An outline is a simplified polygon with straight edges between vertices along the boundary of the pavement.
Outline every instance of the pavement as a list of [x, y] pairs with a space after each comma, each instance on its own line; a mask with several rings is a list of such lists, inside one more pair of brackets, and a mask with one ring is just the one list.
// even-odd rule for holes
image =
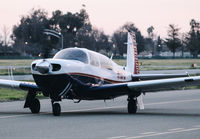
[[41, 110], [40, 114], [31, 114], [29, 109], [23, 109], [24, 101], [4, 102], [0, 103], [0, 138], [5, 139], [53, 139], [57, 138], [62, 139], [137, 139], [141, 138], [148, 139], [189, 139], [187, 138], [196, 139], [200, 139], [200, 95], [199, 90], [181, 90], [177, 91], [170, 91], [153, 93], [149, 93], [144, 96], [145, 110], [138, 110], [138, 114], [132, 115], [128, 114], [126, 106], [127, 106], [126, 96], [120, 97], [113, 100], [105, 101], [82, 101], [75, 105], [72, 100], [64, 100], [60, 103], [62, 108], [62, 112], [61, 116], [56, 117], [52, 115], [51, 108], [51, 104], [49, 99], [45, 99], [41, 100]]

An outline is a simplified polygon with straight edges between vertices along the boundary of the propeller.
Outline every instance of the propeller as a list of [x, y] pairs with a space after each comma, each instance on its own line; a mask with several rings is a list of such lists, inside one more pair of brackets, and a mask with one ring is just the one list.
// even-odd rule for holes
[[48, 61], [44, 60], [41, 62], [37, 63], [35, 69], [42, 74], [46, 74], [50, 71], [51, 65]]

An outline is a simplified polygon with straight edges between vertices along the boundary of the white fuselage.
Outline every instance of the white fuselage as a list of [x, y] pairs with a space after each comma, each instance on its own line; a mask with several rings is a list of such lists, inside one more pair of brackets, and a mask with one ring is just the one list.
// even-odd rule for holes
[[[67, 48], [73, 51], [74, 50], [82, 51], [86, 54], [87, 62], [83, 62], [79, 60], [73, 59], [66, 59], [56, 58], [56, 55], [53, 59], [37, 60], [32, 63], [32, 74], [37, 75], [53, 75], [66, 74], [79, 77], [82, 76], [90, 78], [92, 78], [96, 81], [91, 83], [93, 84], [106, 83], [111, 83], [124, 82], [131, 81], [131, 73], [125, 70], [120, 66], [115, 63], [110, 59], [105, 56], [95, 52], [82, 48]], [[54, 70], [53, 69], [53, 64], [55, 64], [60, 65], [60, 69], [56, 71]], [[40, 69], [38, 68], [40, 67], [44, 68], [42, 69], [49, 68], [48, 72], [42, 72], [36, 69]]]

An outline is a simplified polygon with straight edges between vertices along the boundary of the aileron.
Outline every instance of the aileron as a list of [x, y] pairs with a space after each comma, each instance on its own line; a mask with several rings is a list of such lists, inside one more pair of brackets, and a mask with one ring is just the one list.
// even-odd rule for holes
[[196, 76], [198, 77], [193, 77], [177, 78], [168, 79], [154, 80], [144, 81], [134, 82], [128, 83], [128, 86], [131, 90], [136, 91], [142, 91], [146, 92], [157, 91], [166, 90], [188, 86], [195, 85], [199, 85], [200, 83], [200, 76]]

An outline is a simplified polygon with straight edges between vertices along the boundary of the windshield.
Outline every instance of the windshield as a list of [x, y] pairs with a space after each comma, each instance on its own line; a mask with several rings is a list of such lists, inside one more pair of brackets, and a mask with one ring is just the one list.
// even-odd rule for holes
[[63, 50], [62, 50], [57, 53], [53, 58], [56, 59], [62, 59], [71, 60], [75, 60], [80, 61], [87, 64], [88, 62], [88, 58], [86, 53], [82, 50], [74, 48], [68, 48]]

